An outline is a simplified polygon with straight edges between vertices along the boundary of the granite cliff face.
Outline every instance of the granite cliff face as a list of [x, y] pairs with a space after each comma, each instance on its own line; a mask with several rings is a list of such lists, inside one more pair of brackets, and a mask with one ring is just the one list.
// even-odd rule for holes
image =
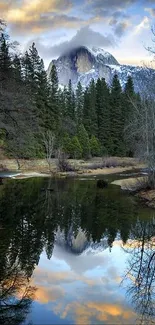
[[72, 225], [71, 226], [66, 237], [65, 234], [63, 231], [58, 230], [55, 235], [55, 243], [59, 246], [60, 246], [65, 250], [75, 255], [88, 254], [96, 254], [103, 251], [108, 248], [108, 238], [103, 237], [100, 241], [101, 242], [96, 242], [94, 243], [92, 239], [88, 240], [86, 235], [84, 231], [80, 228], [78, 230], [76, 234], [73, 231]]
[[104, 76], [108, 83], [109, 79], [110, 69], [107, 64], [118, 65], [119, 67], [119, 64], [115, 58], [109, 53], [101, 49], [100, 50], [95, 48], [91, 50], [84, 47], [79, 47], [67, 53], [57, 59], [52, 61], [49, 66], [48, 71], [48, 76], [51, 70], [52, 64], [55, 64], [57, 69], [59, 80], [60, 85], [67, 85], [71, 78], [73, 85], [77, 86], [76, 85], [80, 79], [84, 87], [89, 83], [91, 78], [97, 79], [98, 77], [102, 77]]
[[48, 77], [50, 74], [51, 68], [54, 63], [58, 73], [59, 81], [60, 85], [64, 86], [68, 84], [69, 80], [71, 79], [74, 89], [79, 81], [80, 81], [83, 87], [87, 87], [92, 79], [96, 80], [99, 78], [105, 78], [106, 82], [110, 85], [112, 81], [114, 74], [117, 73], [123, 88], [127, 80], [128, 75], [132, 76], [134, 82], [135, 90], [138, 92], [142, 92], [147, 85], [148, 88], [148, 81], [151, 85], [155, 80], [155, 70], [142, 67], [138, 67], [126, 65], [120, 65], [118, 61], [108, 52], [106, 52], [102, 49], [96, 48], [89, 49], [83, 46], [67, 52], [56, 60], [53, 60], [50, 64], [48, 70]]

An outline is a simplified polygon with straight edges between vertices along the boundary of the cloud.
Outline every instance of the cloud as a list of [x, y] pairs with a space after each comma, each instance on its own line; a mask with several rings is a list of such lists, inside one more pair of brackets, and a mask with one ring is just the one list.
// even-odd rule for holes
[[136, 0], [125, 0], [127, 1], [121, 0], [95, 0], [97, 1], [91, 0], [87, 0], [87, 4], [92, 6], [92, 9], [93, 7], [96, 11], [107, 9], [115, 9], [122, 10], [127, 7], [135, 3], [136, 2], [138, 1]]
[[116, 25], [114, 29], [115, 34], [120, 37], [124, 34], [124, 32], [128, 29], [131, 24], [127, 21], [126, 22], [122, 22], [117, 24]]
[[46, 304], [50, 302], [54, 302], [64, 297], [65, 292], [64, 291], [61, 287], [57, 286], [47, 287], [43, 286], [39, 286], [36, 291], [35, 296], [35, 300], [39, 301], [39, 303]]
[[[35, 34], [43, 33], [48, 30], [54, 29], [65, 28], [73, 28], [77, 29], [79, 25], [82, 26], [89, 25], [103, 21], [103, 19], [106, 24], [106, 18], [110, 19], [113, 17], [118, 20], [120, 18], [125, 18], [128, 16], [124, 13], [123, 8], [137, 0], [131, 0], [125, 1], [125, 5], [123, 0], [105, 0], [103, 5], [103, 0], [96, 0], [95, 2], [92, 0], [86, 0], [86, 12], [84, 13], [89, 13], [89, 18], [86, 19], [86, 17], [82, 15], [83, 18], [79, 18], [76, 13], [76, 11], [74, 15], [75, 8], [72, 0], [48, 0], [44, 1], [40, 0], [21, 0], [19, 4], [19, 0], [10, 1], [0, 0], [0, 6], [1, 14], [8, 23], [10, 27], [12, 33], [17, 34], [29, 34], [31, 30], [31, 32]], [[72, 11], [72, 15], [68, 14]]]
[[126, 17], [126, 13], [124, 13], [124, 10], [126, 10], [126, 8], [132, 5], [138, 1], [136, 0], [125, 0], [127, 1], [121, 0], [95, 0], [97, 1], [91, 0], [87, 0], [87, 3], [86, 10], [91, 13], [97, 15], [104, 17], [109, 16], [110, 18], [113, 14], [118, 17], [124, 17], [124, 14]]
[[[13, 22], [29, 22], [33, 20], [38, 20], [39, 17], [40, 19], [40, 15], [45, 15], [53, 13], [65, 12], [71, 9], [71, 5], [72, 5], [70, 0], [47, 0], [43, 2], [42, 0], [22, 0], [20, 6], [18, 1], [13, 2], [13, 1], [10, 2], [8, 7], [9, 9], [7, 13], [6, 14], [8, 21]], [[3, 1], [5, 0], [1, 1], [1, 4], [6, 3]]]
[[40, 32], [52, 27], [54, 28], [64, 26], [74, 26], [79, 19], [68, 15], [68, 12], [72, 9], [72, 4], [71, 0], [48, 0], [44, 1], [40, 0], [22, 0], [19, 5], [19, 1], [12, 1], [8, 2], [0, 0], [0, 7], [2, 18], [4, 18], [11, 27], [12, 30], [19, 33], [23, 32], [27, 33], [31, 31], [35, 33]]
[[[66, 305], [62, 313], [62, 306], [60, 306], [61, 309], [61, 318], [65, 319], [68, 315], [71, 317], [75, 324], [89, 324], [94, 320], [102, 322], [106, 322], [106, 324], [128, 324], [134, 320], [135, 320], [136, 316], [134, 312], [132, 310], [125, 306], [118, 304], [107, 303], [103, 303], [92, 301], [83, 303], [78, 302], [74, 302]], [[55, 313], [59, 314], [60, 310], [60, 309], [55, 309]]]
[[120, 257], [120, 252], [125, 255], [124, 251], [114, 247], [114, 252], [109, 254], [108, 250], [96, 255], [79, 256], [76, 256], [66, 251], [61, 247], [55, 245], [53, 253], [52, 262], [43, 259], [41, 265], [35, 268], [33, 279], [33, 284], [37, 287], [39, 287], [36, 293], [37, 300], [43, 304], [48, 304], [48, 308], [60, 318], [60, 324], [61, 323], [65, 323], [68, 319], [71, 323], [78, 324], [102, 323], [111, 324], [125, 324], [134, 323], [136, 316], [131, 307], [127, 303], [119, 287], [120, 281], [119, 274], [123, 272], [123, 265], [117, 264], [117, 253]]
[[37, 21], [33, 20], [27, 21], [20, 22], [22, 21], [17, 21], [14, 23], [10, 23], [11, 30], [18, 35], [22, 33], [23, 34], [30, 34], [31, 31], [34, 34], [40, 34], [46, 31], [54, 29], [67, 28], [77, 28], [79, 25], [84, 23], [85, 22], [78, 18], [73, 16], [69, 16], [64, 14], [65, 15], [49, 15], [40, 17]]
[[155, 8], [145, 8], [145, 11], [149, 12], [149, 14], [153, 17], [155, 17]]
[[98, 32], [92, 30], [89, 26], [84, 26], [86, 27], [83, 27], [79, 30], [77, 32], [69, 41], [65, 41], [57, 45], [50, 47], [48, 45], [48, 48], [39, 41], [40, 40], [36, 41], [36, 45], [39, 50], [40, 50], [40, 54], [47, 58], [57, 57], [62, 54], [79, 46], [85, 46], [92, 47], [90, 46], [102, 47], [106, 48], [110, 47], [114, 47], [116, 44], [115, 38], [112, 34], [106, 35], [106, 36]]
[[45, 283], [45, 281], [48, 285], [49, 287], [52, 284], [59, 284], [60, 282], [63, 283], [69, 283], [73, 281], [75, 275], [73, 273], [66, 271], [58, 272], [54, 272], [48, 271], [44, 269], [42, 269], [36, 268], [34, 275], [35, 275], [35, 281], [41, 283]]
[[9, 4], [3, 1], [0, 1], [0, 10], [1, 14], [2, 14], [8, 10], [9, 8]]
[[66, 271], [56, 272], [48, 271], [44, 269], [40, 269], [38, 267], [35, 271], [34, 275], [35, 277], [35, 285], [38, 283], [42, 285], [46, 283], [48, 288], [52, 285], [67, 284], [71, 283], [75, 281], [80, 281], [91, 287], [97, 284], [97, 282], [92, 279], [88, 278], [83, 275], [79, 275], [72, 271]]
[[151, 28], [150, 27], [150, 21], [148, 17], [146, 15], [142, 20], [134, 29], [134, 34], [136, 35], [140, 34], [143, 30]]

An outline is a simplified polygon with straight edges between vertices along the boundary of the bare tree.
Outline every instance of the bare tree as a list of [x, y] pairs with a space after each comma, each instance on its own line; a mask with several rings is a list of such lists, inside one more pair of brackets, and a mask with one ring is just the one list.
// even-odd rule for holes
[[155, 188], [155, 101], [148, 99], [144, 99], [140, 102], [130, 99], [133, 107], [133, 112], [128, 121], [128, 124], [125, 129], [125, 137], [126, 137], [130, 147], [134, 152], [136, 156], [147, 163], [149, 168], [149, 181], [151, 188]]
[[50, 130], [46, 130], [41, 132], [44, 146], [45, 147], [46, 155], [46, 159], [49, 167], [49, 171], [52, 172], [51, 163], [52, 165], [52, 157], [54, 153], [54, 149], [56, 140], [55, 134]]
[[[149, 172], [149, 184], [151, 188], [155, 188], [155, 96], [154, 92], [155, 86], [155, 71], [149, 67], [145, 65], [145, 69], [147, 74], [147, 86], [143, 87], [141, 94], [141, 99], [137, 97], [137, 99], [129, 98], [129, 100], [132, 106], [132, 112], [129, 118], [127, 126], [125, 128], [125, 136], [129, 144], [130, 148], [134, 152], [137, 157], [144, 161], [148, 164]], [[155, 47], [150, 47], [146, 49], [153, 55], [153, 59], [152, 64], [155, 59]], [[152, 31], [153, 37], [152, 41], [155, 43], [155, 27], [152, 27]]]
[[5, 273], [1, 279], [0, 284], [0, 323], [5, 325], [10, 324], [20, 325], [25, 319], [28, 313], [35, 294], [36, 288], [31, 286], [29, 280], [21, 269], [17, 261], [10, 263], [9, 259], [5, 268]]
[[[153, 59], [155, 59], [155, 47], [153, 46], [154, 47], [149, 46], [148, 48], [147, 46], [147, 50], [152, 54], [153, 54]], [[153, 25], [151, 29], [153, 37], [152, 40], [153, 43], [155, 43], [155, 25]]]
[[75, 171], [75, 168], [72, 166], [71, 165], [68, 161], [67, 156], [60, 147], [57, 151], [57, 166], [59, 171], [64, 172], [71, 172]]
[[125, 250], [129, 255], [128, 264], [128, 268], [127, 272], [123, 281], [127, 280], [127, 293], [133, 304], [137, 313], [139, 314], [139, 324], [153, 324], [155, 317], [155, 244], [154, 240], [155, 230], [155, 224], [154, 219], [147, 222], [139, 221], [136, 226], [132, 231], [132, 233], [136, 240], [131, 241], [131, 247]]

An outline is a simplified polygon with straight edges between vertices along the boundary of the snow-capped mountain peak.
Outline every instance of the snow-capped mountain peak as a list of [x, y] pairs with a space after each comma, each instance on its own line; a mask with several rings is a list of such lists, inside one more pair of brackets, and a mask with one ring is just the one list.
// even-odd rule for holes
[[112, 55], [108, 52], [107, 52], [102, 48], [98, 48], [93, 46], [92, 48], [88, 48], [88, 50], [92, 52], [92, 54], [96, 56], [101, 55], [105, 57], [109, 57]]
[[99, 78], [104, 78], [107, 83], [111, 85], [114, 74], [118, 75], [122, 88], [125, 84], [129, 75], [133, 78], [134, 86], [137, 92], [143, 93], [146, 86], [148, 90], [148, 83], [152, 84], [155, 79], [155, 70], [141, 67], [137, 67], [128, 65], [121, 65], [111, 53], [107, 52], [103, 48], [92, 47], [91, 49], [84, 46], [79, 46], [79, 47], [72, 49], [58, 58], [57, 60], [53, 60], [50, 64], [48, 70], [48, 75], [50, 74], [51, 68], [54, 63], [58, 73], [59, 83], [63, 86], [68, 85], [70, 79], [74, 88], [75, 88], [80, 80], [83, 87], [87, 87], [92, 79], [96, 80]]

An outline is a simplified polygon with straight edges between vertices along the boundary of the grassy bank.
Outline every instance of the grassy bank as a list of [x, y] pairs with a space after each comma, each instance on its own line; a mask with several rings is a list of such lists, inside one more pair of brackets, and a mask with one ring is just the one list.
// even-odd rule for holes
[[[140, 164], [136, 159], [132, 158], [128, 158], [124, 157], [125, 158], [115, 157], [109, 157], [107, 158], [93, 158], [86, 161], [82, 160], [68, 160], [69, 163], [72, 168], [73, 172], [59, 172], [57, 165], [57, 160], [52, 158], [51, 163], [51, 173], [56, 175], [60, 175], [64, 176], [73, 173], [77, 175], [83, 174], [84, 175], [95, 175], [121, 173], [121, 172], [144, 167], [144, 165]], [[18, 168], [18, 164], [16, 160], [12, 159], [0, 159], [0, 171], [17, 171], [23, 174], [38, 173], [50, 174], [49, 167], [46, 159], [30, 160], [19, 160], [20, 170]]]

